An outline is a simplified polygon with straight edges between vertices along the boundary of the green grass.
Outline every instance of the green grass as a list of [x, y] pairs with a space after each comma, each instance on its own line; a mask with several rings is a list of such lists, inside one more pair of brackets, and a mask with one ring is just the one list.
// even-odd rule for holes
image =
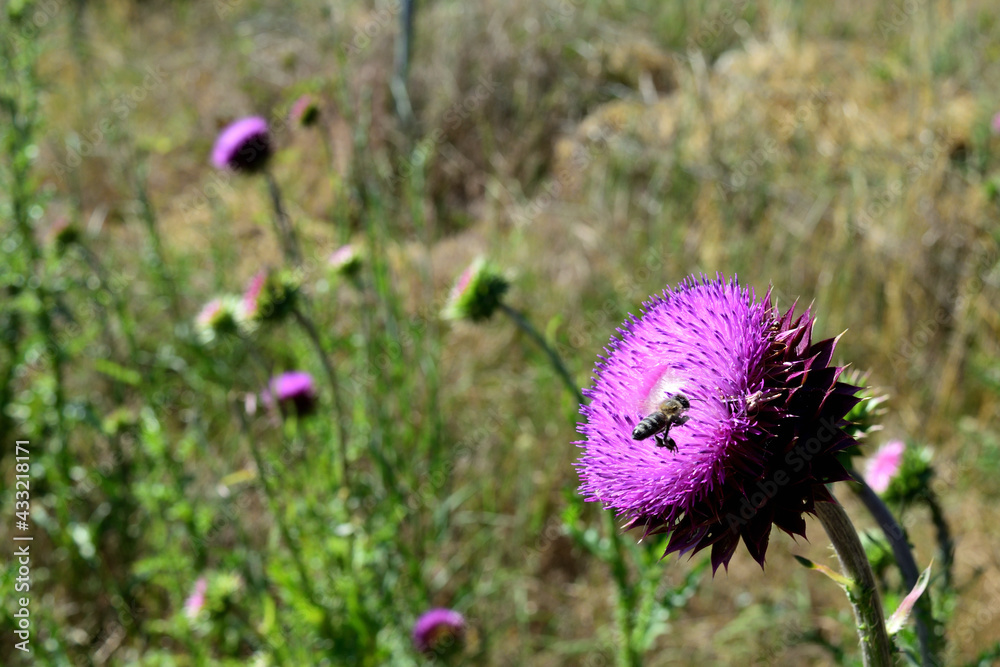
[[[33, 3], [24, 15], [49, 17], [37, 32], [5, 15], [4, 59], [0, 217], [4, 224], [0, 353], [3, 508], [13, 508], [13, 441], [32, 441], [32, 659], [38, 664], [284, 664], [420, 664], [408, 638], [412, 621], [429, 606], [454, 606], [471, 622], [467, 664], [612, 664], [623, 627], [650, 626], [632, 639], [645, 664], [849, 664], [857, 652], [848, 607], [832, 583], [795, 566], [792, 553], [833, 565], [821, 527], [810, 521], [808, 544], [774, 534], [765, 573], [740, 549], [727, 574], [706, 575], [703, 557], [657, 561], [664, 540], [611, 539], [605, 516], [575, 495], [577, 402], [533, 340], [500, 314], [484, 324], [442, 322], [438, 315], [452, 281], [477, 254], [487, 254], [513, 278], [508, 298], [560, 353], [578, 387], [587, 386], [594, 362], [619, 324], [649, 296], [695, 272], [734, 274], [761, 293], [771, 284], [781, 306], [814, 303], [818, 338], [842, 333], [836, 361], [871, 371], [871, 382], [891, 394], [890, 411], [866, 451], [893, 437], [932, 447], [937, 475], [932, 484], [957, 541], [954, 592], [932, 583], [948, 633], [944, 664], [964, 664], [995, 648], [997, 566], [998, 316], [1000, 138], [988, 131], [1000, 87], [995, 52], [1000, 30], [986, 2], [949, 7], [917, 2], [913, 13], [849, 2], [831, 10], [797, 3], [654, 2], [420, 3], [410, 81], [417, 128], [397, 123], [388, 86], [397, 21], [391, 2], [380, 12], [365, 3], [127, 3]], [[271, 165], [306, 253], [300, 293], [340, 387], [339, 409], [315, 343], [294, 317], [205, 346], [191, 326], [203, 304], [218, 294], [239, 293], [258, 270], [283, 264], [263, 181], [213, 173], [207, 159], [219, 127], [249, 113], [274, 120], [278, 152]], [[276, 371], [310, 370], [320, 386], [319, 416], [298, 422], [244, 407]], [[323, 260], [346, 239], [364, 247], [365, 264], [357, 282], [327, 274]], [[282, 121], [290, 104], [306, 90], [323, 102], [320, 128], [292, 128]], [[921, 568], [937, 553], [927, 512], [914, 508], [908, 530]], [[62, 217], [81, 229], [81, 242], [60, 252], [45, 232]], [[208, 608], [193, 623], [182, 606], [200, 576], [208, 578]], [[21, 664], [13, 643], [11, 606], [4, 605], [1, 663]], [[635, 599], [630, 621], [622, 625], [615, 577]], [[839, 492], [857, 524], [873, 526], [845, 488]], [[17, 567], [8, 557], [0, 582], [8, 600]]]

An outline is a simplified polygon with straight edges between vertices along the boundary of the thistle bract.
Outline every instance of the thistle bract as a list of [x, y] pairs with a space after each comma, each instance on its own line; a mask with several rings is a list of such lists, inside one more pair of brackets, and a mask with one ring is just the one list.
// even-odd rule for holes
[[444, 319], [468, 319], [472, 321], [481, 321], [489, 318], [500, 304], [509, 286], [508, 282], [497, 269], [481, 258], [477, 258], [459, 277], [452, 289], [442, 313]]
[[204, 306], [195, 319], [195, 328], [200, 339], [204, 343], [210, 343], [223, 334], [238, 334], [246, 317], [243, 303], [238, 297], [230, 296], [223, 296], [210, 301]]
[[255, 324], [272, 321], [279, 321], [293, 311], [299, 287], [299, 281], [296, 275], [287, 271], [268, 272], [260, 271], [251, 280], [243, 294], [242, 300], [245, 316], [248, 321]]
[[294, 124], [300, 125], [304, 127], [308, 127], [316, 124], [319, 118], [320, 111], [318, 103], [312, 95], [306, 94], [299, 97], [292, 106], [289, 113], [289, 120]]
[[248, 117], [236, 121], [228, 126], [219, 134], [212, 152], [212, 162], [219, 169], [229, 169], [246, 172], [260, 171], [266, 164], [272, 152], [268, 126], [266, 120], [260, 117]]
[[356, 275], [360, 271], [362, 264], [362, 260], [361, 255], [355, 247], [350, 244], [346, 244], [334, 251], [329, 257], [327, 261], [328, 267], [335, 273], [349, 277]]
[[[753, 558], [763, 566], [772, 524], [793, 535], [805, 535], [804, 513], [812, 513], [816, 502], [833, 500], [823, 485], [850, 477], [835, 455], [856, 442], [844, 431], [844, 416], [858, 401], [855, 386], [837, 381], [843, 369], [830, 364], [837, 339], [811, 343], [813, 320], [809, 309], [795, 318], [794, 306], [782, 315], [771, 303], [770, 292], [761, 300], [736, 280], [690, 278], [644, 304], [642, 316], [625, 322], [596, 366], [593, 387], [584, 393], [592, 400], [580, 410], [588, 422], [579, 425], [584, 453], [578, 464], [582, 492], [589, 500], [602, 502], [647, 534], [670, 532], [666, 553], [695, 553], [710, 546], [714, 570], [729, 562], [741, 538]], [[637, 424], [679, 393], [689, 399], [690, 407], [668, 432], [677, 450], [657, 446], [654, 438], [632, 439]]]
[[460, 650], [464, 638], [466, 625], [464, 617], [458, 612], [447, 608], [436, 608], [426, 612], [419, 617], [413, 628], [413, 640], [415, 648], [421, 653], [440, 656], [452, 653]]

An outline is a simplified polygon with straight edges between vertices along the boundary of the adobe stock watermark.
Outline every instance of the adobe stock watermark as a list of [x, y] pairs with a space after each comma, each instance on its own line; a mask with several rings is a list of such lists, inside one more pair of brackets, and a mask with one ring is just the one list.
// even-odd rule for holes
[[740, 530], [749, 523], [764, 506], [778, 495], [787, 486], [796, 479], [795, 474], [800, 472], [841, 432], [835, 421], [825, 417], [819, 420], [820, 427], [816, 431], [814, 436], [798, 444], [784, 456], [784, 466], [775, 470], [766, 478], [757, 480], [753, 488], [745, 489], [749, 494], [744, 496], [736, 513], [728, 512], [725, 519], [730, 531], [739, 535]]

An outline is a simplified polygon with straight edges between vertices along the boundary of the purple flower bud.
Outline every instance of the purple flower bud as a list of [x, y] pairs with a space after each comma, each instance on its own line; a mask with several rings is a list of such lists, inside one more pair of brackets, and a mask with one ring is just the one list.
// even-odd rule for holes
[[266, 120], [260, 117], [248, 117], [233, 122], [220, 133], [213, 148], [212, 161], [217, 168], [248, 172], [258, 171], [265, 166], [272, 152], [268, 126]]
[[191, 620], [195, 619], [205, 604], [205, 597], [207, 590], [207, 581], [204, 577], [200, 577], [196, 582], [190, 596], [186, 599], [184, 604], [185, 614]]
[[289, 113], [289, 119], [291, 123], [305, 127], [309, 127], [316, 124], [319, 118], [320, 112], [318, 103], [312, 95], [304, 94], [293, 104]]
[[892, 479], [897, 473], [901, 466], [906, 444], [899, 440], [889, 442], [878, 449], [873, 457], [866, 462], [864, 477], [871, 488], [878, 493], [882, 493], [887, 490]]
[[300, 371], [285, 373], [274, 377], [269, 384], [269, 388], [262, 394], [262, 400], [267, 404], [272, 404], [276, 401], [283, 411], [294, 409], [298, 416], [303, 417], [311, 414], [315, 411], [316, 403], [316, 393], [314, 380], [310, 374]]
[[421, 615], [413, 626], [413, 640], [415, 648], [421, 653], [427, 655], [444, 655], [460, 649], [465, 636], [466, 624], [464, 617], [458, 612], [447, 608], [434, 608]]

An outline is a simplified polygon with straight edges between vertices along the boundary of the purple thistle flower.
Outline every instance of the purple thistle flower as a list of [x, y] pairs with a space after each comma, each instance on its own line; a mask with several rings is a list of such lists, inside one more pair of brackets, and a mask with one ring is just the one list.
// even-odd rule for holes
[[[691, 278], [645, 303], [642, 316], [625, 323], [596, 366], [594, 386], [585, 393], [592, 401], [580, 409], [588, 422], [579, 425], [584, 453], [577, 465], [581, 478], [580, 490], [590, 501], [600, 501], [628, 519], [628, 528], [643, 527], [644, 535], [671, 532], [666, 552], [694, 553], [711, 546], [713, 570], [728, 564], [741, 538], [753, 558], [763, 566], [772, 523], [791, 535], [805, 535], [804, 513], [813, 513], [815, 502], [834, 502], [823, 484], [850, 478], [835, 455], [856, 442], [842, 430], [845, 414], [858, 402], [857, 387], [837, 381], [843, 369], [830, 364], [837, 338], [811, 343], [813, 320], [809, 309], [794, 318], [795, 305], [782, 315], [771, 303], [770, 292], [761, 300], [735, 281]], [[633, 439], [633, 430], [665, 401], [680, 394], [689, 399], [689, 406], [669, 429], [669, 438], [657, 444], [656, 438]]]
[[248, 172], [258, 171], [265, 166], [272, 152], [267, 120], [260, 117], [246, 117], [232, 123], [219, 134], [212, 152], [212, 162], [217, 168]]
[[997, 112], [993, 117], [991, 123], [991, 127], [992, 131], [996, 134], [1000, 134], [1000, 112]]
[[205, 597], [207, 590], [207, 581], [204, 577], [200, 577], [196, 582], [193, 590], [190, 596], [186, 599], [184, 604], [185, 614], [189, 619], [195, 619], [205, 604]]
[[302, 371], [285, 372], [273, 378], [269, 384], [269, 388], [262, 393], [262, 400], [267, 404], [273, 405], [276, 399], [279, 406], [285, 410], [292, 406], [299, 417], [310, 415], [316, 408], [316, 393], [314, 380], [310, 374]]
[[414, 646], [421, 653], [430, 655], [449, 653], [460, 647], [464, 637], [466, 626], [465, 619], [459, 612], [445, 608], [434, 608], [421, 615], [414, 624], [412, 634]]

